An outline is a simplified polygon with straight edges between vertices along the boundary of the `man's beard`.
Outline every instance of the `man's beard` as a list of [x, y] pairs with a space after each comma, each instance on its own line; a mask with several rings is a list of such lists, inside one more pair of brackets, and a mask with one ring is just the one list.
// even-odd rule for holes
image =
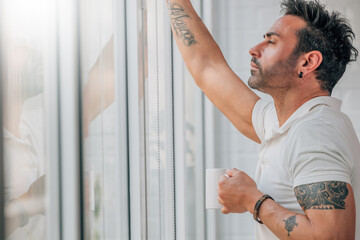
[[248, 81], [248, 84], [250, 88], [258, 90], [264, 92], [270, 88], [282, 88], [286, 87], [290, 84], [288, 83], [284, 85], [281, 81], [281, 79], [287, 79], [291, 77], [294, 73], [294, 69], [296, 62], [298, 58], [295, 54], [291, 54], [289, 58], [278, 62], [271, 66], [266, 69], [263, 69], [257, 58], [254, 57], [250, 60], [258, 66], [258, 71], [254, 70], [251, 70], [251, 75]]

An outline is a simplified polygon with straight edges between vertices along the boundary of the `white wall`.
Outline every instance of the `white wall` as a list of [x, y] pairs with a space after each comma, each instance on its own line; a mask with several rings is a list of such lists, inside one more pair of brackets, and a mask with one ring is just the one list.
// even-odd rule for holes
[[[214, 0], [214, 9], [213, 34], [233, 70], [246, 82], [250, 75], [250, 57], [248, 50], [262, 39], [263, 34], [270, 28], [272, 24], [280, 16], [280, 1], [276, 0], [258, 0], [254, 1], [234, 0], [228, 0], [224, 1]], [[251, 176], [254, 176], [258, 155], [257, 156], [258, 144], [254, 143], [242, 136], [222, 114], [217, 111], [215, 115], [215, 144], [216, 146], [215, 157], [218, 167], [232, 168], [235, 167], [245, 171]], [[342, 109], [351, 119], [359, 137], [360, 135], [360, 60], [357, 63], [353, 63], [349, 66], [347, 71], [334, 90], [333, 96], [339, 98], [343, 101]], [[254, 239], [253, 230], [253, 220], [251, 214], [235, 214], [224, 216], [219, 213], [218, 216], [218, 234], [217, 239], [225, 240], [236, 239]], [[321, 1], [326, 4], [328, 8], [340, 11], [350, 20], [357, 38], [356, 47], [360, 48], [360, 15], [355, 13], [360, 12], [360, 1], [356, 0], [347, 0], [341, 1], [331, 0]], [[261, 94], [261, 97], [270, 98], [268, 97]]]

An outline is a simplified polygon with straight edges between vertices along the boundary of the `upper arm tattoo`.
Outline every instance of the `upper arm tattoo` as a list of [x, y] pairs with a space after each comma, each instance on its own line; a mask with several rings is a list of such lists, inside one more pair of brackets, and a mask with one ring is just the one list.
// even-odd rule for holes
[[328, 181], [324, 182], [320, 182], [309, 184], [299, 186], [294, 189], [295, 195], [297, 199], [303, 210], [312, 209], [320, 209], [324, 210], [333, 209], [345, 209], [345, 201], [344, 201], [347, 196], [349, 192], [347, 186], [345, 182], [335, 181]]
[[186, 18], [190, 18], [190, 16], [186, 14], [184, 8], [180, 5], [176, 3], [170, 3], [169, 9], [171, 21], [174, 31], [178, 38], [181, 38], [186, 46], [190, 47], [192, 45], [197, 44], [197, 42], [194, 35], [189, 29], [186, 24], [184, 19]]

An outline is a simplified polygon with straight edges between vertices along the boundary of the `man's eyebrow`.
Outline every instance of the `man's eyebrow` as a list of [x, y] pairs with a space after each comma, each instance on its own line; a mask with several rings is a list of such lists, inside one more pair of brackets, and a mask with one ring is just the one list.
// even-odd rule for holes
[[270, 37], [274, 35], [276, 36], [280, 36], [280, 34], [276, 32], [269, 32], [263, 35], [264, 39], [266, 37]]

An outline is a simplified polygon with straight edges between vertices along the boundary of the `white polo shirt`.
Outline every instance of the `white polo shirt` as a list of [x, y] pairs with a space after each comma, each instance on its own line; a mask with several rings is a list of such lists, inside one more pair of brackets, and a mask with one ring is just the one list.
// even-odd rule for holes
[[[340, 111], [341, 101], [331, 97], [318, 97], [310, 100], [297, 109], [291, 116], [280, 128], [273, 102], [258, 101], [253, 110], [252, 120], [254, 128], [261, 142], [258, 165], [255, 176], [255, 180], [260, 191], [273, 197], [275, 201], [285, 208], [298, 213], [304, 213], [296, 199], [294, 192], [294, 188], [300, 185], [324, 181], [342, 181], [351, 184], [355, 195], [355, 203], [360, 203], [360, 144], [351, 122], [347, 116]], [[264, 225], [255, 223], [255, 229], [256, 239], [263, 240], [279, 239]], [[360, 205], [356, 205], [356, 238], [360, 240]]]
[[[45, 144], [43, 101], [43, 95], [40, 94], [25, 101], [23, 107], [19, 129], [21, 137], [19, 139], [4, 128], [4, 139], [5, 175], [5, 200], [7, 202], [14, 198], [17, 198], [23, 194], [29, 189], [30, 185], [45, 173], [44, 171], [46, 162], [44, 158], [46, 148]], [[7, 240], [41, 240], [46, 238], [45, 231], [45, 216], [41, 215], [36, 215], [29, 219], [29, 223], [23, 227], [18, 228], [5, 239]]]

